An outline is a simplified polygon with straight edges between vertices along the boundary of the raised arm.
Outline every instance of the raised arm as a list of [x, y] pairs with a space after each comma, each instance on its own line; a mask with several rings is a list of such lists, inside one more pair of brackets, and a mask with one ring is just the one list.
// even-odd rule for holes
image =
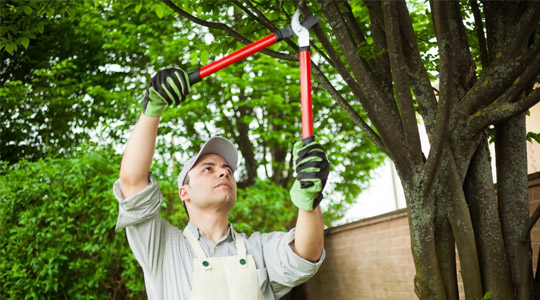
[[160, 117], [150, 117], [143, 114], [142, 113], [128, 141], [122, 160], [120, 172], [120, 179], [122, 183], [122, 191], [124, 198], [128, 198], [142, 190], [148, 185], [148, 176], [154, 152]]
[[296, 224], [296, 228], [294, 246], [294, 252], [304, 259], [314, 262], [318, 261], [321, 257], [324, 244], [324, 225], [322, 213], [320, 207], [318, 207], [311, 211], [305, 211], [300, 208]]
[[120, 179], [122, 183], [122, 192], [125, 199], [143, 190], [148, 184], [148, 174], [152, 161], [155, 148], [157, 134], [161, 114], [164, 108], [169, 105], [177, 105], [181, 103], [189, 92], [189, 81], [187, 73], [181, 69], [172, 68], [162, 70], [153, 77], [148, 87], [143, 103], [143, 111], [128, 141], [122, 160], [120, 172]]
[[297, 175], [297, 179], [293, 185], [290, 192], [292, 202], [299, 208], [299, 212], [296, 224], [296, 228], [294, 246], [294, 251], [301, 257], [310, 261], [317, 261], [321, 257], [324, 244], [324, 225], [322, 213], [319, 204], [323, 197], [322, 193], [329, 173], [329, 163], [320, 144], [313, 142], [304, 146], [302, 142], [299, 142], [294, 145], [293, 151]]

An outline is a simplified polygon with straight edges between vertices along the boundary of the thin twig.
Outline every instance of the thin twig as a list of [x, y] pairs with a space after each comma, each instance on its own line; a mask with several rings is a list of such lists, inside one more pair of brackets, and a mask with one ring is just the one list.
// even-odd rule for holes
[[530, 242], [530, 233], [533, 227], [540, 217], [540, 205], [539, 205], [531, 216], [527, 221], [526, 223], [523, 231], [521, 237], [522, 242]]
[[[228, 34], [236, 40], [241, 42], [247, 45], [253, 42], [241, 35], [225, 24], [221, 23], [214, 22], [210, 22], [193, 16], [180, 8], [173, 3], [169, 0], [162, 0], [162, 2], [169, 6], [172, 9], [181, 16], [192, 22], [209, 28], [216, 29], [220, 30]], [[266, 49], [260, 51], [261, 52], [275, 58], [281, 59], [289, 61], [295, 61], [298, 59], [294, 56]]]

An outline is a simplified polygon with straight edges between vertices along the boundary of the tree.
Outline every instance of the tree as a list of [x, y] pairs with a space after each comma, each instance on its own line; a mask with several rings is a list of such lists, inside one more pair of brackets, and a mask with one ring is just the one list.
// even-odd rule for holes
[[[528, 209], [524, 118], [528, 109], [540, 101], [540, 92], [536, 84], [540, 70], [540, 42], [537, 29], [540, 18], [539, 2], [485, 1], [430, 1], [428, 5], [398, 1], [323, 1], [271, 2], [245, 1], [196, 3], [163, 0], [177, 15], [179, 20], [188, 20], [207, 28], [210, 32], [227, 36], [212, 43], [226, 50], [234, 40], [246, 44], [287, 25], [294, 10], [298, 7], [305, 17], [315, 15], [324, 19], [312, 29], [313, 73], [317, 82], [347, 114], [355, 125], [394, 162], [404, 188], [411, 231], [411, 246], [416, 268], [415, 291], [420, 299], [458, 299], [455, 245], [458, 251], [466, 299], [479, 299], [489, 292], [492, 299], [532, 299], [534, 290], [530, 254], [529, 231], [537, 218], [529, 218]], [[288, 39], [283, 45], [263, 52], [277, 59], [293, 62], [297, 61], [295, 44]], [[497, 196], [494, 191], [488, 146], [489, 132], [494, 132], [497, 157]], [[418, 118], [425, 124], [430, 146], [430, 153], [423, 153], [419, 136]], [[234, 17], [228, 18], [223, 12], [232, 10]], [[433, 87], [435, 77], [439, 85], [438, 90]]]

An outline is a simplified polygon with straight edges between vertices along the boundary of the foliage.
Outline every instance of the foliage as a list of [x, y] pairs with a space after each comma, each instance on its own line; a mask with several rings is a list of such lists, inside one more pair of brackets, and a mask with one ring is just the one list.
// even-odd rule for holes
[[[21, 32], [34, 32], [27, 45], [11, 51], [5, 48], [0, 51], [2, 62], [0, 81], [0, 96], [2, 103], [0, 110], [3, 120], [0, 130], [0, 159], [14, 164], [20, 159], [36, 160], [49, 154], [66, 156], [77, 149], [78, 145], [93, 138], [97, 140], [122, 140], [125, 124], [117, 120], [133, 119], [132, 111], [133, 105], [143, 89], [145, 80], [141, 80], [152, 57], [147, 48], [160, 47], [157, 42], [149, 46], [149, 37], [159, 31], [163, 39], [168, 39], [174, 34], [168, 20], [148, 22], [155, 17], [155, 13], [137, 14], [131, 10], [125, 14], [118, 13], [123, 10], [120, 5], [113, 11], [87, 1], [60, 2], [56, 1], [2, 1], [0, 5], [2, 13], [2, 28], [16, 28]], [[36, 15], [25, 16], [29, 6]], [[43, 24], [37, 32], [33, 31], [35, 24]], [[57, 13], [59, 10], [72, 12], [68, 14]], [[53, 11], [43, 15], [41, 11]]]
[[[205, 30], [181, 19], [161, 1], [130, 2], [117, 1], [67, 2], [65, 8], [52, 8], [47, 2], [38, 2], [32, 11], [44, 22], [44, 31], [31, 38], [29, 45], [11, 52], [2, 50], [3, 70], [0, 80], [1, 112], [5, 118], [0, 129], [1, 140], [0, 159], [14, 164], [21, 158], [35, 160], [50, 154], [69, 156], [83, 141], [124, 144], [127, 130], [132, 127], [140, 111], [140, 103], [145, 84], [156, 70], [173, 65], [193, 70], [242, 46], [235, 42], [229, 44], [227, 35], [218, 30]], [[200, 146], [200, 141], [212, 135], [223, 135], [233, 140], [240, 148], [244, 160], [238, 171], [241, 187], [253, 185], [258, 177], [289, 188], [293, 180], [289, 152], [300, 133], [299, 74], [297, 62], [280, 61], [264, 55], [257, 54], [208, 78], [193, 87], [189, 99], [178, 108], [168, 110], [163, 117], [156, 158], [162, 162], [175, 158], [180, 162]], [[314, 119], [317, 137], [326, 149], [336, 172], [329, 182], [327, 189], [329, 196], [327, 220], [338, 219], [370, 180], [369, 171], [382, 163], [383, 157], [377, 149], [332, 102], [317, 82], [313, 82]], [[3, 2], [2, 11], [6, 15], [5, 24], [16, 24], [21, 31], [33, 29], [29, 22], [18, 20], [26, 7], [24, 2]], [[217, 4], [209, 1], [196, 6], [187, 1], [185, 9], [223, 21], [231, 21], [242, 13], [236, 10], [232, 16], [220, 15]], [[243, 34], [267, 35], [269, 31], [257, 25], [257, 30], [238, 24], [233, 26]], [[174, 177], [180, 169], [175, 163], [162, 171], [164, 175]], [[277, 51], [294, 52], [282, 42], [270, 48]], [[37, 12], [49, 9], [72, 12], [44, 15]], [[278, 26], [289, 26], [283, 18]]]
[[532, 132], [527, 132], [527, 141], [532, 142], [533, 140], [540, 144], [540, 134]]
[[22, 46], [27, 50], [31, 39], [36, 39], [37, 35], [43, 34], [46, 26], [50, 24], [52, 20], [60, 18], [64, 16], [75, 17], [75, 11], [72, 6], [67, 6], [60, 2], [56, 1], [49, 1], [46, 3], [41, 3], [37, 1], [14, 1], [8, 0], [2, 2], [2, 9], [0, 12], [0, 17], [2, 24], [0, 31], [0, 49], [4, 48], [10, 54], [17, 50]]
[[120, 157], [109, 150], [101, 150], [88, 147], [78, 157], [67, 159], [44, 158], [34, 162], [22, 160], [17, 164], [9, 166], [4, 163], [0, 171], [0, 299], [40, 299], [44, 298], [95, 299], [143, 298], [144, 292], [142, 273], [129, 248], [125, 234], [114, 232], [118, 208], [111, 191], [112, 184], [117, 178]]
[[297, 211], [290, 201], [289, 190], [281, 186], [277, 186], [272, 183], [267, 181], [257, 180], [256, 184], [239, 191], [237, 202], [230, 216], [231, 223], [235, 225], [240, 232], [251, 233], [257, 231], [261, 232], [286, 231], [293, 227], [296, 217]]

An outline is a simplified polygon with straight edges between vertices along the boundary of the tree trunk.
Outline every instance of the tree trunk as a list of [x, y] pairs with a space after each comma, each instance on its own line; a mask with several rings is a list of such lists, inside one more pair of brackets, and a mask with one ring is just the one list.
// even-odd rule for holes
[[495, 193], [493, 186], [493, 181], [487, 139], [483, 138], [472, 159], [464, 183], [464, 189], [470, 209], [475, 233], [477, 238], [476, 242], [479, 254], [480, 265], [484, 292], [490, 291], [492, 299], [513, 299], [514, 297], [508, 258], [505, 251]]
[[[236, 129], [238, 133], [236, 140], [239, 146], [239, 149], [245, 161], [245, 165], [247, 176], [245, 180], [241, 184], [242, 187], [249, 186], [253, 185], [257, 176], [257, 169], [259, 165], [255, 158], [254, 146], [249, 137], [249, 124], [243, 121], [243, 117], [251, 115], [253, 113], [247, 105], [243, 105], [236, 108], [239, 115], [238, 121], [236, 123]], [[243, 92], [240, 96], [243, 97]]]
[[436, 182], [433, 184], [436, 199], [438, 199], [435, 204], [436, 205], [435, 222], [435, 237], [436, 247], [439, 265], [441, 270], [441, 274], [445, 289], [447, 300], [458, 300], [459, 296], [457, 276], [456, 259], [455, 244], [455, 240], [448, 217], [448, 208], [450, 199], [442, 192], [440, 181], [445, 179], [439, 175]]
[[526, 144], [525, 113], [496, 126], [496, 143], [497, 181], [498, 200], [505, 246], [511, 263], [514, 286], [518, 299], [531, 299], [532, 276], [531, 261], [531, 248], [527, 241], [521, 240], [521, 235], [529, 216], [527, 190], [528, 186]]
[[449, 143], [447, 143], [445, 149], [446, 153], [440, 167], [441, 176], [445, 176], [443, 183], [442, 189], [449, 199], [448, 216], [456, 242], [460, 263], [466, 299], [475, 299], [482, 298], [483, 294], [483, 290], [479, 265], [478, 252], [470, 212], [466, 202], [461, 180], [457, 168]]
[[[405, 181], [403, 177], [405, 196], [407, 200], [407, 208], [409, 221], [411, 242], [411, 248], [416, 270], [416, 274], [414, 280], [415, 288], [415, 292], [419, 299], [429, 299], [446, 300], [446, 296], [444, 284], [440, 272], [435, 242], [434, 221], [433, 198], [425, 195], [418, 181], [411, 180]], [[414, 182], [416, 183], [416, 187], [408, 187]]]

